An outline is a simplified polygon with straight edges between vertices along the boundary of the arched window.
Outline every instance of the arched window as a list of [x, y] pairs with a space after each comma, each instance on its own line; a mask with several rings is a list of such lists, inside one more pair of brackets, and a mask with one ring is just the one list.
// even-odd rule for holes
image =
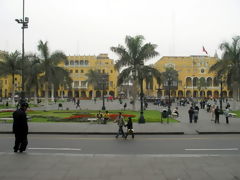
[[193, 80], [193, 86], [196, 87], [197, 85], [198, 78], [196, 77], [194, 77]]
[[213, 86], [217, 87], [218, 85], [219, 87], [219, 82], [217, 77], [215, 77], [213, 81]]
[[80, 60], [80, 65], [83, 66], [84, 65], [84, 61], [82, 60]]
[[85, 64], [87, 67], [89, 63], [88, 60], [85, 60]]
[[208, 87], [212, 87], [212, 79], [213, 78], [209, 77], [207, 79], [207, 85]]
[[192, 86], [192, 81], [191, 77], [187, 77], [186, 80], [186, 86], [188, 87]]
[[75, 60], [75, 66], [78, 66], [79, 65], [79, 61]]

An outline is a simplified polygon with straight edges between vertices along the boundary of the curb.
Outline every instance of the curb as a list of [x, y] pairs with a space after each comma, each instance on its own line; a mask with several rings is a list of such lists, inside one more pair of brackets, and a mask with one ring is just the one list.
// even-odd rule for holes
[[224, 132], [201, 132], [196, 130], [197, 133], [200, 134], [240, 134], [240, 132], [228, 132], [230, 131]]
[[[115, 132], [30, 132], [27, 134], [44, 134], [48, 135], [46, 134], [53, 135], [51, 134], [60, 135], [114, 135], [117, 133]], [[138, 133], [133, 133], [136, 135], [184, 135], [184, 132], [136, 132]], [[0, 132], [0, 134], [12, 134], [14, 133], [7, 131], [9, 132]]]

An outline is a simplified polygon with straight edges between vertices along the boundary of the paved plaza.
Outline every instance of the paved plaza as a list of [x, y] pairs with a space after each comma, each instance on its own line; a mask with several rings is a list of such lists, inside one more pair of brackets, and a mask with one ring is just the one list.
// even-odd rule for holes
[[[230, 124], [226, 124], [224, 115], [220, 115], [220, 124], [215, 124], [211, 119], [211, 113], [206, 112], [204, 109], [200, 109], [198, 123], [189, 124], [188, 111], [190, 105], [188, 104], [185, 106], [179, 106], [175, 103], [172, 103], [172, 109], [178, 107], [180, 115], [177, 119], [180, 123], [165, 123], [161, 124], [159, 116], [159, 123], [148, 123], [142, 124], [134, 123], [134, 129], [137, 134], [194, 134], [229, 133], [240, 133], [240, 118], [230, 118]], [[116, 132], [117, 126], [116, 124], [111, 122], [105, 125], [104, 124], [88, 123], [31, 123], [30, 121], [29, 126], [30, 133], [59, 134], [112, 134]], [[117, 99], [112, 102], [110, 101], [106, 101], [106, 107], [108, 111], [119, 109], [124, 113], [123, 109], [123, 105], [125, 102], [128, 104], [127, 109], [131, 109], [132, 107], [128, 100], [124, 100], [121, 105]], [[102, 101], [98, 100], [95, 104], [93, 100], [81, 100], [80, 106], [82, 110], [87, 109], [92, 109], [97, 110], [101, 109], [102, 105]], [[10, 133], [11, 131], [12, 125], [8, 123], [0, 123], [0, 133]], [[76, 109], [76, 105], [73, 104], [73, 102], [64, 102], [63, 105], [64, 110], [69, 109], [71, 110]], [[160, 111], [167, 108], [149, 103], [148, 109], [152, 109]], [[58, 103], [50, 103], [47, 110], [58, 110]], [[47, 109], [43, 106], [35, 108], [32, 108], [32, 110], [43, 110]], [[140, 109], [140, 105], [139, 100], [136, 105], [136, 109]], [[223, 103], [224, 108], [226, 103]], [[232, 102], [230, 102], [232, 107]]]

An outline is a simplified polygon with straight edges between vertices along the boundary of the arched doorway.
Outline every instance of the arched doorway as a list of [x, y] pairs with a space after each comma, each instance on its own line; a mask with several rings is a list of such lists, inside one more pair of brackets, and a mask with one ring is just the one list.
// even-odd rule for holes
[[212, 83], [213, 85], [212, 80], [212, 79], [213, 78], [209, 77], [207, 79], [207, 87], [212, 87]]
[[205, 91], [200, 91], [200, 97], [203, 97], [201, 98], [205, 97]]
[[198, 91], [194, 91], [193, 96], [194, 97], [198, 97]]
[[214, 98], [219, 98], [219, 92], [218, 91], [214, 91]]
[[212, 97], [212, 91], [207, 91], [207, 97], [210, 98]]
[[96, 97], [101, 97], [101, 93], [98, 89], [98, 91], [96, 91]]
[[233, 96], [233, 92], [231, 91], [229, 91], [229, 98], [232, 98]]
[[192, 94], [191, 91], [187, 90], [189, 91], [186, 91], [186, 97], [191, 97]]
[[81, 96], [82, 98], [86, 98], [86, 92], [85, 91], [81, 91]]
[[115, 97], [115, 95], [114, 91], [110, 91], [109, 94], [110, 95], [114, 97]]
[[79, 91], [74, 91], [74, 96], [77, 98], [79, 98]]
[[71, 98], [73, 97], [72, 92], [73, 91], [68, 91], [68, 97]]
[[89, 98], [92, 99], [93, 91], [91, 91], [93, 90], [89, 91]]
[[178, 97], [183, 97], [183, 91], [179, 90], [178, 93]]

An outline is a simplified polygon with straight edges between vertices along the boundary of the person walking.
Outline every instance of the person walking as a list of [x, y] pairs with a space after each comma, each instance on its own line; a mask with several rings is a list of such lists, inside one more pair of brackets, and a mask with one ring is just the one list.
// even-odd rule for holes
[[27, 136], [28, 134], [28, 127], [26, 111], [28, 107], [28, 103], [25, 102], [21, 104], [19, 109], [16, 110], [13, 114], [13, 132], [15, 135], [15, 143], [13, 148], [14, 150], [14, 152], [18, 152], [18, 151], [22, 153], [24, 150], [25, 152], [28, 142]]
[[76, 105], [76, 109], [79, 108], [80, 110], [80, 99], [78, 99]]
[[117, 122], [118, 127], [119, 127], [118, 131], [116, 135], [116, 137], [117, 139], [119, 135], [122, 134], [122, 137], [125, 138], [125, 134], [123, 130], [123, 126], [125, 126], [124, 117], [123, 117], [121, 112], [119, 112], [119, 114], [116, 119], [115, 122]]
[[127, 104], [126, 102], [124, 105], [124, 112], [126, 110]]
[[215, 123], [218, 123], [219, 125], [219, 119], [220, 111], [218, 105], [215, 110]]
[[228, 107], [229, 106], [227, 106], [224, 113], [226, 119], [226, 123], [229, 124], [229, 111], [230, 111]]
[[194, 111], [193, 109], [193, 113], [194, 123], [197, 123], [198, 119], [199, 110], [198, 106], [195, 106]]
[[211, 108], [211, 113], [212, 115], [211, 120], [213, 120], [214, 122], [215, 118], [215, 106], [214, 104]]
[[188, 111], [190, 124], [191, 123], [192, 123], [194, 111], [192, 105]]
[[129, 133], [130, 134], [132, 135], [132, 140], [134, 137], [134, 133], [132, 119], [130, 116], [128, 119], [127, 125], [126, 123], [127, 131], [125, 137], [126, 140]]

